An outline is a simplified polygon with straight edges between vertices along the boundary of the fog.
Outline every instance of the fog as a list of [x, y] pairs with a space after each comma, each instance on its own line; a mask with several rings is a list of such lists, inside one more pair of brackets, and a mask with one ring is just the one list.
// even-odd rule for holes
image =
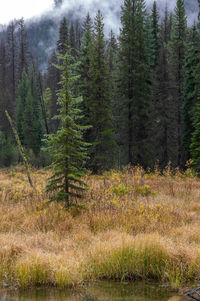
[[[53, 16], [58, 16], [66, 13], [73, 10], [73, 17], [75, 18], [82, 19], [89, 11], [92, 18], [94, 18], [98, 9], [101, 10], [104, 17], [105, 29], [107, 33], [112, 29], [117, 33], [119, 32], [120, 22], [120, 15], [121, 7], [123, 3], [123, 0], [81, 0], [63, 0], [62, 5], [52, 12]], [[188, 20], [188, 24], [191, 25], [197, 17], [197, 0], [185, 0], [187, 10]], [[157, 0], [157, 4], [161, 17], [167, 4], [169, 10], [171, 11], [175, 8], [176, 0]], [[147, 0], [146, 2], [147, 10], [150, 11], [153, 4], [153, 0]]]

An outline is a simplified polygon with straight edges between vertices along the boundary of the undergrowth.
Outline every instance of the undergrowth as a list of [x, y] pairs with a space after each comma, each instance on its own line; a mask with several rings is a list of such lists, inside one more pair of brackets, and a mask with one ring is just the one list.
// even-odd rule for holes
[[78, 285], [85, 281], [94, 281], [100, 279], [128, 280], [151, 279], [164, 283], [170, 283], [171, 287], [177, 288], [190, 281], [194, 281], [200, 277], [200, 222], [199, 218], [200, 210], [200, 182], [189, 169], [185, 174], [168, 169], [162, 175], [157, 171], [145, 174], [141, 168], [128, 168], [121, 172], [111, 171], [101, 176], [88, 176], [86, 180], [90, 188], [87, 192], [84, 200], [80, 202], [78, 208], [74, 207], [67, 211], [59, 204], [55, 203], [48, 204], [48, 197], [45, 193], [45, 187], [49, 172], [41, 170], [32, 170], [32, 176], [35, 189], [29, 188], [23, 168], [0, 170], [0, 283], [22, 287], [26, 287], [42, 285], [49, 285], [63, 288]]

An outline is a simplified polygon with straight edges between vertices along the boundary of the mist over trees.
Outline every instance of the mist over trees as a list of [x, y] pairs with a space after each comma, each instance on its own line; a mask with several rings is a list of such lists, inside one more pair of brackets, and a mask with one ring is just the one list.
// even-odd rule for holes
[[[170, 162], [173, 167], [183, 168], [190, 159], [195, 170], [199, 171], [200, 155], [199, 145], [200, 137], [200, 92], [199, 88], [200, 74], [200, 29], [199, 20], [192, 26], [188, 26], [184, 0], [177, 0], [172, 13], [166, 5], [164, 13], [160, 14], [156, 0], [152, 4], [151, 10], [147, 10], [145, 0], [125, 0], [121, 9], [121, 23], [119, 37], [112, 31], [105, 37], [104, 17], [101, 11], [97, 11], [94, 19], [88, 13], [83, 20], [63, 17], [59, 25], [58, 39], [54, 46], [45, 50], [38, 61], [36, 47], [37, 39], [32, 39], [23, 19], [11, 22], [2, 36], [0, 47], [0, 166], [6, 166], [20, 162], [18, 154], [5, 113], [6, 109], [14, 121], [22, 143], [32, 164], [36, 166], [44, 166], [51, 161], [51, 157], [43, 148], [45, 134], [56, 134], [63, 129], [62, 118], [56, 118], [61, 110], [58, 91], [62, 90], [62, 71], [58, 68], [68, 49], [71, 58], [66, 61], [72, 63], [73, 80], [69, 82], [71, 97], [80, 100], [74, 103], [68, 113], [73, 115], [76, 110], [81, 113], [73, 119], [84, 129], [83, 140], [90, 145], [88, 158], [84, 161], [84, 166], [96, 174], [112, 168], [121, 168], [128, 164], [152, 168], [157, 164], [163, 169]], [[46, 46], [50, 42], [48, 27], [55, 22], [51, 19], [41, 22], [41, 28], [37, 28], [38, 36], [48, 39]], [[41, 65], [48, 59], [47, 68], [41, 71]], [[55, 1], [55, 7], [62, 5], [62, 1]]]

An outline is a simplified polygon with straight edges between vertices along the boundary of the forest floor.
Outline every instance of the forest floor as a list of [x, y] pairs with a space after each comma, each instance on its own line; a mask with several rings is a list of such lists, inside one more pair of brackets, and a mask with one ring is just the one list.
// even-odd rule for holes
[[102, 176], [87, 176], [86, 181], [90, 187], [83, 202], [85, 209], [72, 207], [68, 213], [60, 204], [55, 203], [47, 204], [48, 198], [45, 192], [45, 187], [49, 172], [45, 170], [32, 170], [34, 189], [29, 186], [23, 168], [0, 169], [0, 282], [4, 284], [25, 287], [37, 285], [48, 285], [57, 286], [62, 288], [80, 284], [84, 282], [103, 279], [126, 280], [145, 279], [151, 279], [170, 284], [174, 289], [200, 278], [200, 179], [192, 175], [190, 170], [183, 174], [169, 169], [162, 175], [157, 172], [144, 174], [140, 168], [126, 169], [121, 173], [113, 171], [106, 173]]

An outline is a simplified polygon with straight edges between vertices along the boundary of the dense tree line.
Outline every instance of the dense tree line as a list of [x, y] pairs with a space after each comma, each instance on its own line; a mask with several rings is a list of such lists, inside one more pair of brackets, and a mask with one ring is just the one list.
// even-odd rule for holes
[[[69, 78], [73, 72], [73, 80], [68, 83], [71, 97], [78, 99], [75, 103], [76, 108], [68, 109], [67, 114], [78, 110], [79, 116], [74, 117], [76, 122], [85, 129], [83, 133], [83, 140], [90, 145], [89, 157], [85, 161], [85, 166], [95, 173], [129, 164], [152, 168], [157, 162], [162, 170], [170, 162], [173, 167], [184, 168], [187, 161], [191, 159], [194, 168], [198, 171], [200, 160], [200, 19], [191, 27], [187, 27], [187, 19], [183, 0], [177, 0], [175, 10], [172, 12], [166, 7], [163, 17], [159, 14], [155, 0], [151, 12], [147, 12], [144, 0], [124, 0], [121, 12], [121, 27], [119, 37], [115, 37], [114, 32], [110, 33], [109, 38], [105, 38], [103, 16], [99, 10], [93, 21], [88, 13], [83, 23], [69, 23], [65, 17], [60, 23], [59, 38], [49, 59], [47, 71], [41, 74], [35, 60], [29, 51], [27, 34], [23, 19], [12, 23], [8, 26], [5, 38], [0, 43], [0, 136], [0, 165], [7, 165], [18, 162], [18, 156], [5, 114], [6, 108], [15, 122], [19, 136], [32, 163], [39, 165], [45, 165], [48, 156], [43, 152], [44, 135], [64, 131], [62, 120], [56, 116], [60, 116], [59, 92], [63, 84], [63, 75], [60, 66], [67, 51], [71, 54], [64, 60], [70, 65]], [[60, 1], [55, 1], [55, 5], [60, 5]]]

